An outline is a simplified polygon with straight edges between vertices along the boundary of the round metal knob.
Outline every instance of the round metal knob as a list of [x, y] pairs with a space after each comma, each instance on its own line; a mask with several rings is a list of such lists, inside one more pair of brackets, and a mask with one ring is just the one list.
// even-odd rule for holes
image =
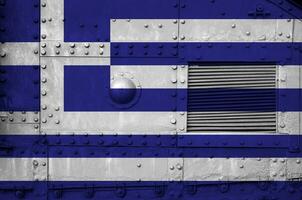
[[121, 104], [125, 104], [129, 103], [135, 98], [136, 94], [136, 87], [135, 83], [131, 80], [127, 78], [121, 77], [123, 78], [118, 78], [114, 80], [111, 84], [111, 88], [110, 95], [112, 100], [116, 103]]

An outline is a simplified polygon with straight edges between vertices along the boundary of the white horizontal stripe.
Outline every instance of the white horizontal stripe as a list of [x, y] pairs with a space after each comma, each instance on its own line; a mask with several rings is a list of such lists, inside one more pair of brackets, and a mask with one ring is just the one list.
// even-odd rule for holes
[[[71, 158], [67, 159], [50, 159], [49, 174], [50, 180], [63, 180], [67, 181], [84, 180], [97, 181], [95, 180], [110, 181], [133, 181], [137, 180], [148, 181], [167, 181], [171, 180], [200, 181], [216, 181], [220, 180], [239, 181], [279, 180], [286, 180], [287, 172], [289, 175], [291, 171], [287, 171], [286, 159], [281, 158], [277, 159], [264, 158], [260, 159], [224, 158], [215, 158], [211, 159], [207, 158], [127, 158], [94, 158], [90, 159], [84, 158]], [[296, 164], [298, 168], [301, 165]], [[302, 172], [302, 168], [299, 170]]]
[[1, 59], [0, 65], [39, 65], [39, 43], [23, 43], [19, 42], [21, 43], [6, 43], [0, 44], [0, 52], [1, 56], [0, 61]]
[[111, 42], [170, 42], [174, 42], [178, 41], [178, 20], [168, 19], [134, 19], [128, 20], [130, 19], [113, 19], [110, 24], [111, 38]]
[[186, 42], [291, 42], [293, 34], [293, 20], [279, 19], [213, 19], [193, 19], [188, 20], [180, 20], [180, 30], [179, 34], [180, 36], [180, 40]]
[[129, 20], [123, 19], [111, 20], [111, 42], [174, 42], [178, 41], [187, 42], [292, 42], [294, 34], [297, 38], [293, 39], [296, 42], [302, 41], [301, 37], [292, 31], [298, 31], [302, 23], [295, 23], [295, 28], [293, 23], [298, 20], [290, 19], [212, 19], [182, 19], [178, 20], [170, 19], [133, 19]]
[[[110, 134], [114, 133], [121, 134], [137, 134], [141, 133], [148, 134], [168, 134], [176, 132], [176, 124], [171, 122], [175, 119], [176, 113], [172, 112], [61, 112], [63, 111], [54, 112], [46, 110], [46, 112], [41, 113], [42, 121], [45, 117], [48, 123], [43, 123], [41, 129], [42, 132], [46, 132], [48, 134], [55, 134], [59, 132], [75, 132], [75, 134], [82, 133], [97, 133]], [[47, 117], [51, 113], [55, 115], [51, 118]], [[55, 124], [56, 120], [60, 120], [60, 124]], [[46, 105], [50, 105], [50, 103]]]
[[[133, 82], [138, 82], [136, 83], [140, 84], [141, 88], [176, 88], [177, 86], [177, 72], [178, 66], [174, 65], [175, 66], [169, 65], [154, 65], [140, 66], [116, 65], [112, 65], [110, 69], [110, 73], [112, 78], [118, 78], [123, 76], [125, 78], [132, 79]], [[111, 79], [111, 83], [115, 81]]]
[[173, 180], [196, 181], [217, 181], [221, 180], [228, 181], [252, 181], [267, 180], [278, 181], [287, 180], [287, 178], [299, 178], [302, 174], [301, 159], [295, 158], [235, 158], [140, 158], [49, 158], [46, 164], [46, 159], [26, 158], [0, 158], [0, 181], [31, 181], [38, 178], [41, 180], [47, 176], [47, 164], [48, 166], [48, 176], [50, 181], [135, 181], [139, 180], [144, 181], [166, 181]]

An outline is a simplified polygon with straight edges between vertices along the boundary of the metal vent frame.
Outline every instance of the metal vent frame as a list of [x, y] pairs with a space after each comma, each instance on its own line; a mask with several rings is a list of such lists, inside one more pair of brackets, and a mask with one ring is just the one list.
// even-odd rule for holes
[[[226, 83], [233, 88], [256, 89], [273, 89], [278, 88], [278, 66], [274, 63], [232, 63], [234, 62], [225, 63], [219, 62], [221, 63], [189, 63], [188, 68], [188, 102], [187, 125], [187, 133], [209, 133], [213, 132], [230, 133], [254, 133], [277, 133], [278, 115], [277, 111], [271, 112], [236, 111], [231, 110], [226, 112], [222, 111], [202, 111], [200, 112], [192, 111], [192, 103], [194, 102], [190, 91], [196, 89], [200, 89], [219, 88], [219, 84], [217, 84], [216, 80], [220, 80], [222, 84]], [[278, 104], [278, 95], [277, 92], [272, 96], [268, 95], [268, 99], [273, 100], [271, 103], [276, 108]], [[201, 99], [197, 99], [195, 103], [196, 104], [205, 102]], [[245, 84], [247, 80], [254, 81], [255, 84]], [[219, 73], [214, 73], [223, 71], [227, 74]], [[208, 69], [214, 69], [213, 73]], [[265, 98], [259, 98], [260, 102]], [[256, 71], [256, 75], [252, 73]], [[240, 84], [240, 77], [242, 81]]]

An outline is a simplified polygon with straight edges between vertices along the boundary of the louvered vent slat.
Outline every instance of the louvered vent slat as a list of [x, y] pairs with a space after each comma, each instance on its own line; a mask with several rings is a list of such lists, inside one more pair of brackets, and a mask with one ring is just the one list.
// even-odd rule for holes
[[[257, 66], [236, 66], [189, 66], [188, 75], [188, 86], [189, 90], [188, 97], [187, 132], [276, 132], [276, 112], [274, 112], [276, 105], [276, 94], [272, 89], [276, 88], [276, 67], [271, 65]], [[260, 111], [253, 111], [254, 108]], [[270, 111], [263, 111], [261, 109]]]

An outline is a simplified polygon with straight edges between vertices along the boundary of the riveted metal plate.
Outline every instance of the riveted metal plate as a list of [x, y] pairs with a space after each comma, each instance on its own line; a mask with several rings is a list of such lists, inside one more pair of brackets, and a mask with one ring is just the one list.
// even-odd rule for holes
[[0, 65], [23, 65], [21, 66], [28, 65], [39, 65], [39, 44], [37, 43], [1, 43], [0, 46]]
[[[300, 76], [301, 66], [295, 65], [297, 66], [291, 66], [288, 65], [284, 66], [279, 66], [278, 69], [278, 87], [282, 89], [286, 88], [293, 89], [301, 88], [300, 81]], [[299, 121], [300, 121], [299, 117], [301, 114], [301, 112], [278, 112], [278, 133], [296, 134], [300, 133], [300, 125]], [[289, 98], [299, 98], [299, 96], [294, 97], [292, 96], [288, 96], [280, 95], [279, 97], [282, 103], [282, 99]], [[290, 100], [286, 100], [283, 102], [290, 102]]]
[[111, 41], [114, 42], [173, 42], [178, 41], [178, 20], [176, 19], [118, 19], [112, 19], [110, 24], [111, 36]]
[[56, 41], [45, 41], [41, 43], [41, 48], [40, 53], [42, 57], [52, 56], [63, 57], [61, 56], [68, 57], [110, 57], [110, 43], [67, 43]]
[[64, 0], [41, 0], [41, 41], [57, 41], [62, 42], [64, 39]]
[[292, 37], [293, 20], [288, 21], [283, 19], [279, 20], [250, 20], [238, 19], [234, 20], [230, 19], [221, 19], [217, 20], [215, 19], [211, 20], [207, 19], [193, 19], [186, 20], [182, 19], [180, 22], [180, 31], [179, 33], [180, 41], [187, 42], [290, 42]]
[[42, 93], [41, 102], [41, 128], [42, 132], [50, 132], [54, 133], [59, 132], [113, 132], [126, 133], [135, 132], [137, 133], [142, 132], [159, 133], [176, 132], [176, 126], [174, 122], [175, 117], [175, 113], [171, 112], [64, 112], [63, 77], [64, 65], [109, 65], [109, 59], [105, 59], [93, 58], [89, 59], [79, 58], [43, 58], [41, 61], [41, 95]]
[[[49, 180], [52, 181], [100, 181], [157, 181], [180, 180], [182, 179], [182, 171], [180, 167], [183, 163], [179, 163], [179, 166], [174, 165], [178, 159], [168, 158], [67, 158], [49, 158]], [[173, 171], [179, 171], [177, 173]]]
[[191, 181], [205, 180], [212, 181], [219, 181], [223, 180], [234, 181], [249, 181], [272, 180], [286, 180], [286, 163], [285, 159], [269, 158], [205, 158], [184, 158], [184, 180]]
[[174, 70], [176, 66], [162, 65], [157, 65], [137, 66], [127, 65], [123, 66], [117, 65], [111, 65], [110, 70], [111, 76], [114, 76], [118, 74], [129, 73], [133, 78], [139, 82], [141, 87], [144, 88], [176, 88], [177, 86], [177, 80], [176, 78], [177, 74], [177, 70]]

